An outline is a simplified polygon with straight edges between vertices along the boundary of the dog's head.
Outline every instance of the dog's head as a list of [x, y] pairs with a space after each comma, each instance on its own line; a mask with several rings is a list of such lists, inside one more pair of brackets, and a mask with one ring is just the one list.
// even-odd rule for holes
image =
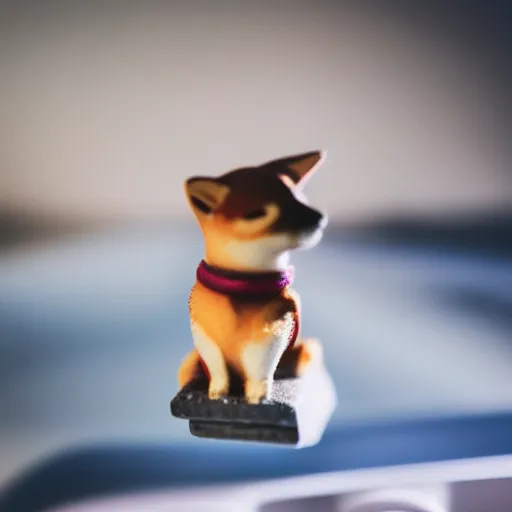
[[250, 167], [234, 170], [215, 178], [209, 177], [192, 177], [186, 181], [185, 188], [190, 205], [199, 222], [205, 238], [207, 255], [218, 265], [233, 269], [240, 268], [256, 270], [265, 270], [275, 265], [282, 255], [293, 249], [313, 247], [320, 240], [327, 221], [326, 215], [308, 205], [302, 193], [305, 184], [323, 160], [323, 155], [319, 150], [271, 161], [257, 167]]

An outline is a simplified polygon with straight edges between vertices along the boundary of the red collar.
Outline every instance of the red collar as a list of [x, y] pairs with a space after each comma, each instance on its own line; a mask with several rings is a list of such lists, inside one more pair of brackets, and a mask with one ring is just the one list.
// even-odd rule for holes
[[280, 271], [256, 273], [242, 272], [226, 270], [211, 266], [203, 260], [199, 265], [196, 272], [197, 280], [206, 287], [214, 291], [227, 295], [257, 295], [278, 294], [293, 283], [294, 269], [291, 265], [287, 270]]

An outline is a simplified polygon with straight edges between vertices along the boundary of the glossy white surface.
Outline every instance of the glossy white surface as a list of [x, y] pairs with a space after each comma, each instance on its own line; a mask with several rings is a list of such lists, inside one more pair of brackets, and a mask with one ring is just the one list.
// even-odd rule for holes
[[[381, 508], [386, 503], [390, 503], [389, 496], [396, 497], [395, 504], [400, 499], [405, 508], [403, 512], [470, 512], [468, 506], [488, 512], [503, 512], [512, 506], [512, 456], [406, 466], [314, 475], [237, 485], [206, 488], [193, 488], [183, 491], [152, 493], [87, 501], [82, 503], [55, 508], [50, 512], [133, 512], [143, 510], [155, 512], [191, 512], [208, 511], [277, 512], [311, 510], [313, 506], [317, 512], [391, 512], [389, 508]], [[312, 501], [304, 503], [286, 501], [299, 499], [308, 500], [330, 495], [335, 498], [322, 507]], [[369, 508], [369, 496], [373, 496], [374, 506], [380, 503], [381, 507]], [[472, 500], [469, 504], [463, 495], [471, 496]], [[478, 490], [478, 496], [471, 492], [472, 487]], [[496, 483], [502, 484], [498, 495]], [[264, 505], [274, 503], [271, 509]]]

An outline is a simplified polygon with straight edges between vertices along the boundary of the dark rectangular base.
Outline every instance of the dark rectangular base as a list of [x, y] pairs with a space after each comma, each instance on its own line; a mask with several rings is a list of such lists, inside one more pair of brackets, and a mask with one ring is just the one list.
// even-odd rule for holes
[[259, 404], [248, 404], [242, 396], [230, 396], [217, 400], [210, 400], [207, 395], [207, 381], [203, 378], [196, 379], [182, 389], [171, 402], [171, 412], [176, 417], [189, 420], [190, 432], [197, 437], [230, 440], [240, 440], [283, 444], [297, 447], [310, 446], [319, 441], [334, 410], [336, 403], [335, 391], [330, 377], [323, 367], [309, 370], [302, 378], [275, 379], [270, 399]]
[[190, 420], [189, 425], [191, 434], [197, 437], [230, 440], [249, 441], [292, 445], [296, 445], [299, 440], [299, 434], [296, 427], [276, 427], [268, 425], [253, 425], [240, 423], [210, 422]]

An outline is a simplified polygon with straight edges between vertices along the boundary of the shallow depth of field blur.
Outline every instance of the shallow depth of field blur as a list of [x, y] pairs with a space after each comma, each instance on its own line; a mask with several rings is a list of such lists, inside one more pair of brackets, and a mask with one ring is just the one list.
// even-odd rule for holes
[[177, 364], [191, 346], [186, 301], [202, 251], [202, 239], [184, 200], [182, 182], [193, 174], [212, 175], [297, 152], [324, 148], [329, 153], [323, 167], [309, 184], [309, 200], [330, 212], [330, 225], [321, 246], [294, 257], [304, 313], [303, 333], [321, 338], [340, 399], [333, 424], [379, 418], [512, 408], [512, 186], [509, 102], [506, 63], [512, 44], [509, 28], [496, 2], [456, 2], [388, 3], [315, 1], [249, 2], [2, 2], [0, 18], [0, 486], [21, 469], [62, 448], [100, 440], [191, 442], [186, 422], [171, 418], [168, 403], [176, 391]]

